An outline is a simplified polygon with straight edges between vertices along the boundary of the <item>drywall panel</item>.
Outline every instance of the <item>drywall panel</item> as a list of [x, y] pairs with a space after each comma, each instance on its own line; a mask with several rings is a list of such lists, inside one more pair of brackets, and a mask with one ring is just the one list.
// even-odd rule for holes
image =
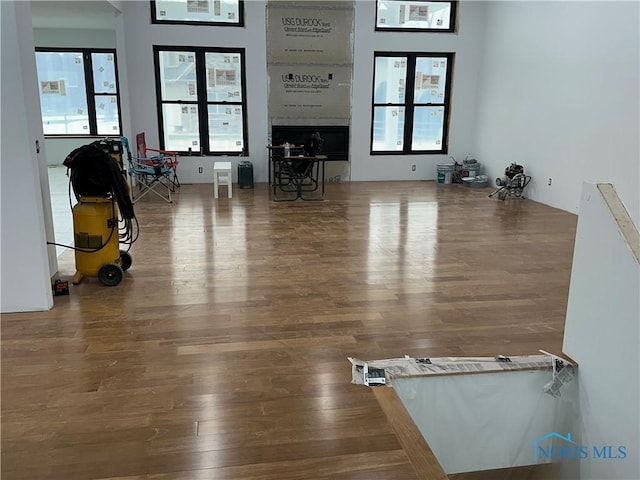
[[640, 202], [638, 184], [640, 176], [640, 143], [637, 138], [640, 127], [640, 3], [621, 1], [562, 1], [556, 2], [522, 1], [487, 1], [482, 57], [473, 80], [479, 84], [478, 115], [474, 124], [477, 135], [476, 158], [481, 161], [492, 179], [501, 175], [511, 162], [522, 164], [533, 179], [526, 193], [530, 198], [577, 214], [582, 181], [613, 183], [637, 225], [640, 218]]
[[[47, 233], [40, 172], [42, 168], [35, 142], [43, 143], [42, 131], [33, 128], [40, 123], [39, 102], [34, 106], [33, 98], [38, 98], [35, 65], [29, 4], [25, 2], [0, 2], [2, 66], [1, 77], [2, 132], [1, 153], [1, 256], [1, 312], [48, 310], [53, 304], [50, 280], [51, 268], [46, 241]], [[51, 216], [49, 211], [48, 221], [51, 226]], [[51, 251], [55, 260], [55, 249]]]
[[[351, 155], [353, 180], [400, 180], [435, 179], [437, 163], [448, 161], [447, 156], [369, 156], [371, 116], [373, 51], [405, 51], [456, 52], [450, 136], [450, 152], [459, 159], [473, 151], [472, 141], [475, 137], [476, 78], [479, 67], [484, 6], [481, 2], [461, 2], [460, 7], [460, 21], [459, 32], [455, 34], [440, 34], [375, 32], [375, 2], [359, 0], [355, 2], [353, 98], [351, 113]], [[267, 145], [268, 128], [267, 105], [268, 94], [266, 62], [266, 3], [262, 1], [245, 2], [245, 28], [184, 26], [178, 25], [151, 25], [149, 2], [123, 2], [124, 37], [129, 84], [131, 119], [131, 131], [124, 132], [129, 136], [145, 129], [150, 144], [158, 142], [157, 120], [152, 49], [152, 45], [208, 45], [246, 48], [247, 62], [249, 125], [249, 154], [247, 159], [254, 164], [254, 177], [256, 181], [267, 181]], [[195, 156], [193, 161], [181, 161], [180, 170], [191, 178], [201, 178], [205, 182], [211, 181], [199, 172]], [[416, 171], [411, 170], [412, 163], [417, 165]]]
[[116, 44], [116, 35], [115, 28], [110, 30], [84, 29], [73, 28], [72, 24], [69, 29], [45, 28], [34, 28], [33, 30], [35, 47], [77, 48], [115, 48]]
[[[150, 1], [123, 2], [123, 54], [118, 50], [119, 65], [126, 63], [130, 120], [130, 125], [125, 127], [125, 135], [133, 139], [136, 133], [145, 131], [148, 146], [159, 146], [153, 54], [153, 45], [176, 45], [244, 48], [246, 55], [247, 100], [248, 118], [248, 157], [241, 159], [253, 162], [255, 181], [268, 181], [267, 153], [268, 129], [267, 112], [268, 92], [266, 62], [266, 3], [261, 0], [244, 1], [245, 27], [220, 27], [185, 25], [151, 25]], [[209, 183], [213, 180], [210, 171], [199, 173], [199, 169], [205, 162], [200, 162], [198, 156], [181, 158], [179, 175], [202, 183]], [[229, 157], [235, 163], [238, 157]]]
[[62, 165], [66, 157], [70, 152], [79, 147], [95, 141], [98, 138], [64, 138], [58, 139], [49, 137], [45, 139], [45, 143], [47, 154], [47, 165]]
[[623, 237], [599, 189], [594, 184], [584, 183], [578, 221], [564, 337], [563, 351], [578, 362], [580, 374], [580, 406], [583, 442], [590, 445], [625, 446], [628, 453], [627, 458], [615, 460], [592, 458], [580, 462], [580, 479], [640, 479], [639, 453], [640, 449], [640, 396], [639, 392], [640, 360], [640, 268], [628, 244]]
[[[456, 33], [378, 32], [374, 31], [376, 2], [359, 0], [355, 2], [354, 65], [351, 135], [351, 179], [357, 181], [380, 180], [435, 180], [438, 163], [450, 163], [449, 154], [461, 162], [468, 153], [475, 153], [476, 108], [477, 100], [477, 79], [480, 68], [483, 32], [487, 24], [484, 19], [485, 3], [475, 1], [458, 2], [458, 28]], [[455, 52], [455, 60], [452, 78], [452, 89], [448, 155], [370, 155], [373, 76], [373, 56], [375, 51], [386, 52]], [[415, 171], [410, 167], [416, 165]]]
[[[117, 13], [115, 19], [116, 43], [116, 57], [118, 61], [118, 74], [122, 132], [131, 132], [131, 117], [130, 119], [131, 107], [128, 74], [126, 58], [126, 43], [125, 38], [124, 15], [121, 13]], [[121, 9], [122, 7], [122, 2], [109, 2]]]

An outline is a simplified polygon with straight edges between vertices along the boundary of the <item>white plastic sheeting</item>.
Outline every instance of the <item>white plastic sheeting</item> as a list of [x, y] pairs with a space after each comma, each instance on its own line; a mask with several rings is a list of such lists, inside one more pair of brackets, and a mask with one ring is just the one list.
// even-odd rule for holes
[[579, 410], [577, 367], [567, 360], [541, 350], [544, 355], [521, 356], [471, 357], [392, 358], [365, 362], [349, 357], [352, 367], [352, 383], [365, 385], [367, 368], [379, 369], [386, 379], [385, 384], [393, 387], [446, 473], [451, 474], [545, 464], [544, 480], [564, 480], [577, 479], [583, 446], [581, 442], [582, 421]]
[[[552, 461], [537, 449], [542, 445], [548, 453], [551, 446], [563, 448], [563, 440], [553, 435], [538, 442], [539, 439], [555, 432], [565, 437], [569, 434], [578, 445], [580, 437], [577, 404], [577, 380], [562, 385], [560, 396], [555, 397], [544, 390], [552, 378], [552, 371], [510, 371], [490, 373], [393, 378], [393, 386], [446, 473], [457, 473], [531, 465]], [[573, 473], [577, 461], [556, 458], [555, 479], [577, 478]]]
[[544, 351], [545, 355], [515, 356], [507, 357], [500, 355], [496, 357], [445, 357], [413, 358], [407, 355], [403, 358], [397, 358], [374, 360], [365, 362], [357, 358], [347, 357], [352, 365], [352, 383], [359, 384], [364, 384], [363, 371], [365, 364], [371, 367], [385, 370], [386, 384], [390, 385], [392, 379], [404, 377], [462, 374], [498, 371], [529, 370], [551, 370], [557, 357]]

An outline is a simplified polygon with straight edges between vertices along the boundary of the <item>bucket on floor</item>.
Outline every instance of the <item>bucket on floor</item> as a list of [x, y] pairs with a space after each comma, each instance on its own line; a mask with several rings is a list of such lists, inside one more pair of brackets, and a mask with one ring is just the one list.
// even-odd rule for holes
[[477, 162], [475, 163], [464, 164], [463, 172], [465, 169], [467, 173], [466, 177], [474, 177], [480, 175], [480, 164], [481, 163]]
[[437, 185], [447, 185], [452, 183], [452, 178], [454, 170], [454, 164], [437, 164]]

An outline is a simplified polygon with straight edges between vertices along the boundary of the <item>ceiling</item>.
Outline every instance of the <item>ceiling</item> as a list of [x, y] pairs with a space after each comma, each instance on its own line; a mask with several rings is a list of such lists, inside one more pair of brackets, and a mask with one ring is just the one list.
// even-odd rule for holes
[[34, 28], [94, 29], [101, 30], [115, 30], [114, 18], [118, 11], [109, 1], [89, 1], [79, 0], [77, 1], [31, 1], [32, 22]]

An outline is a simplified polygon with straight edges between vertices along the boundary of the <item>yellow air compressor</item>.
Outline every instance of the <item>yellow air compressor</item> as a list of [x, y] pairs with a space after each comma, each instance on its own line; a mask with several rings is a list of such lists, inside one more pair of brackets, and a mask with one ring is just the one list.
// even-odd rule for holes
[[96, 277], [105, 285], [117, 285], [123, 279], [123, 272], [131, 266], [132, 260], [128, 252], [120, 251], [119, 245], [118, 222], [118, 211], [113, 198], [90, 197], [83, 197], [73, 208], [73, 220], [74, 226], [76, 273], [72, 279], [72, 283], [78, 284], [83, 276]]
[[100, 141], [79, 148], [70, 153], [63, 164], [71, 170], [70, 180], [78, 202], [72, 209], [74, 229], [76, 272], [72, 279], [72, 284], [77, 284], [85, 277], [96, 277], [105, 286], [116, 286], [122, 281], [125, 271], [131, 267], [132, 259], [128, 252], [120, 249], [120, 242], [131, 244], [137, 238], [133, 236], [133, 206], [129, 196], [129, 189], [117, 158], [111, 150], [119, 150], [119, 143]]

